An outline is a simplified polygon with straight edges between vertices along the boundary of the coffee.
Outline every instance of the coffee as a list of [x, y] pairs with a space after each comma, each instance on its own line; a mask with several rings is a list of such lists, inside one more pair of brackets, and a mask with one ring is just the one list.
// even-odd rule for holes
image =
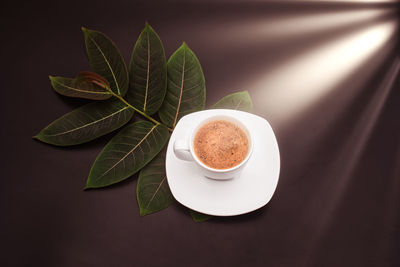
[[223, 120], [214, 120], [203, 125], [195, 134], [193, 147], [196, 155], [200, 160], [203, 163], [209, 167], [216, 169], [226, 169], [231, 168], [241, 163], [247, 156], [249, 149], [249, 141], [244, 131], [237, 125], [231, 122]]

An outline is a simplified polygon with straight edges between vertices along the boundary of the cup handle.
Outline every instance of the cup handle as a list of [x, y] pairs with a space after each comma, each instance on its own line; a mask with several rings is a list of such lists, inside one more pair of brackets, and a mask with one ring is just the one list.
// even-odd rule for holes
[[187, 141], [185, 140], [175, 140], [173, 147], [174, 153], [176, 156], [178, 158], [185, 161], [192, 161], [194, 160], [190, 152], [189, 145]]

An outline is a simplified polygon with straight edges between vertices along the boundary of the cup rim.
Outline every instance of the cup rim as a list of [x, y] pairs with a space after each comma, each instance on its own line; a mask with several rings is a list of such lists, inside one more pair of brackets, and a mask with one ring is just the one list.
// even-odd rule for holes
[[[246, 125], [239, 119], [234, 116], [226, 114], [216, 114], [203, 119], [200, 123], [199, 122], [196, 126], [192, 131], [190, 136], [189, 145], [189, 149], [190, 153], [197, 164], [209, 171], [217, 173], [226, 173], [234, 171], [238, 169], [244, 165], [249, 159], [252, 153], [254, 140], [251, 133]], [[194, 147], [193, 143], [195, 135], [200, 128], [206, 123], [210, 121], [216, 120], [220, 117], [222, 121], [224, 118], [228, 118], [238, 124], [241, 129], [246, 133], [248, 140], [250, 144], [249, 146], [249, 150], [245, 158], [238, 164], [230, 168], [226, 169], [218, 169], [210, 167], [203, 163], [197, 156], [194, 151]]]

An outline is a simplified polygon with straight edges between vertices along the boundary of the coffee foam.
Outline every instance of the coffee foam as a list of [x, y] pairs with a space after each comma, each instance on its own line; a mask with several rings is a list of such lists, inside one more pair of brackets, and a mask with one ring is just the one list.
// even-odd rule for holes
[[244, 131], [236, 124], [225, 120], [213, 120], [202, 125], [195, 134], [193, 146], [194, 146], [194, 151], [199, 160], [208, 167], [216, 169], [229, 169], [241, 163], [246, 157], [249, 151], [249, 141]]

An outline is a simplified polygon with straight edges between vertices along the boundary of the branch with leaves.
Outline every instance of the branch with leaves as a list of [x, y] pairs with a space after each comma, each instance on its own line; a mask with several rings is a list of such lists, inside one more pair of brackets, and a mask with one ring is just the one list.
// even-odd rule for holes
[[[128, 70], [119, 50], [113, 42], [103, 33], [82, 28], [91, 71], [80, 72], [75, 78], [56, 77], [50, 76], [51, 85], [57, 93], [70, 97], [90, 99], [96, 101], [75, 109], [56, 120], [46, 127], [34, 138], [46, 143], [58, 146], [70, 146], [85, 143], [118, 129], [122, 128], [108, 143], [97, 157], [91, 168], [85, 189], [105, 187], [122, 181], [139, 172], [137, 187], [137, 199], [141, 216], [147, 215], [164, 209], [175, 202], [168, 185], [165, 168], [166, 145], [174, 128], [181, 117], [205, 108], [206, 93], [205, 80], [199, 60], [185, 42], [172, 54], [167, 63], [162, 42], [156, 33], [147, 22], [134, 46]], [[248, 92], [244, 91], [227, 95], [210, 108], [226, 108], [252, 112], [252, 102]], [[191, 215], [195, 221], [204, 221], [211, 217], [190, 210]], [[131, 122], [134, 112], [140, 114], [145, 120]]]

